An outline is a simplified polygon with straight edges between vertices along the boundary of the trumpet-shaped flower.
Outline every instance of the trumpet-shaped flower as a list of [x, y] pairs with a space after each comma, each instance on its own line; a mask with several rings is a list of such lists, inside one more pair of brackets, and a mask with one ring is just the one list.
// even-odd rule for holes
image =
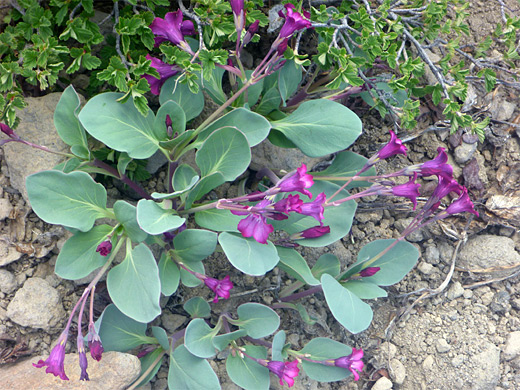
[[245, 16], [244, 4], [244, 0], [230, 0], [230, 4], [233, 12], [235, 25], [238, 36], [240, 36], [241, 31], [245, 28], [246, 19]]
[[293, 240], [295, 240], [307, 238], [317, 238], [329, 233], [330, 233], [330, 227], [328, 226], [319, 226], [319, 225], [307, 229], [303, 231], [293, 234], [289, 237]]
[[474, 209], [474, 205], [469, 197], [467, 188], [464, 186], [462, 192], [458, 199], [451, 203], [445, 211], [446, 214], [451, 215], [460, 213], [465, 212], [469, 212], [477, 216], [479, 216], [478, 212]]
[[100, 338], [96, 331], [95, 326], [92, 321], [89, 325], [89, 332], [87, 337], [88, 347], [90, 351], [91, 356], [94, 360], [99, 361], [101, 360], [104, 349]]
[[322, 221], [324, 217], [323, 212], [324, 214], [324, 208], [323, 204], [326, 202], [326, 197], [325, 193], [320, 193], [314, 201], [301, 204], [301, 211], [298, 213], [305, 215], [310, 216], [314, 218], [319, 222], [321, 226], [323, 225]]
[[158, 47], [163, 41], [169, 41], [187, 52], [192, 53], [191, 49], [185, 40], [183, 35], [190, 35], [194, 33], [194, 27], [192, 21], [183, 21], [183, 16], [182, 11], [179, 10], [174, 12], [169, 12], [165, 15], [164, 19], [160, 18], [155, 18], [150, 26], [149, 26], [155, 36], [155, 47]]
[[359, 272], [359, 276], [364, 277], [369, 277], [375, 275], [380, 269], [380, 267], [368, 267]]
[[277, 38], [273, 44], [271, 49], [276, 50], [281, 43], [285, 40], [289, 39], [295, 32], [312, 26], [311, 22], [303, 16], [297, 11], [296, 12], [293, 4], [285, 4], [286, 11], [285, 16], [285, 22], [281, 29]]
[[181, 70], [178, 66], [174, 65], [167, 64], [160, 60], [147, 54], [146, 59], [151, 60], [151, 67], [155, 68], [159, 74], [160, 78], [159, 79], [149, 74], [142, 76], [149, 82], [152, 94], [159, 95], [162, 86], [169, 78], [178, 74]]
[[311, 175], [307, 174], [307, 168], [305, 164], [302, 164], [294, 173], [286, 177], [281, 179], [276, 185], [280, 192], [291, 192], [296, 191], [306, 195], [312, 199], [312, 194], [306, 189], [311, 187], [314, 183], [313, 179]]
[[80, 335], [77, 340], [77, 345], [79, 357], [79, 363], [81, 371], [80, 378], [81, 381], [88, 381], [90, 380], [87, 372], [88, 363], [85, 351], [84, 344], [84, 340], [82, 336]]
[[100, 255], [105, 257], [109, 255], [112, 249], [112, 245], [109, 239], [105, 241], [101, 242], [98, 246], [96, 250]]
[[51, 373], [55, 376], [59, 376], [63, 380], [69, 380], [64, 371], [65, 346], [67, 341], [68, 334], [69, 328], [67, 327], [62, 333], [59, 338], [57, 343], [46, 360], [40, 360], [36, 363], [33, 363], [33, 366], [39, 368], [47, 366], [46, 373]]
[[390, 130], [391, 140], [380, 150], [376, 153], [375, 158], [376, 161], [380, 159], [385, 159], [398, 154], [402, 154], [406, 156], [407, 148], [402, 142], [396, 135], [392, 130]]
[[353, 374], [355, 382], [360, 379], [359, 373], [364, 369], [364, 364], [361, 359], [363, 358], [363, 351], [360, 349], [353, 348], [351, 354], [347, 356], [341, 357], [334, 360], [334, 366], [340, 367], [348, 369]]
[[421, 184], [415, 183], [417, 177], [417, 173], [414, 173], [413, 177], [411, 177], [407, 183], [395, 186], [391, 190], [393, 195], [397, 196], [408, 197], [413, 204], [413, 208], [415, 211], [417, 204], [417, 200], [415, 199], [421, 195], [418, 190]]
[[288, 386], [291, 387], [294, 385], [294, 378], [298, 376], [299, 373], [298, 362], [296, 359], [291, 362], [271, 361], [267, 362], [267, 368], [276, 375], [280, 378], [280, 385], [284, 386], [283, 385], [284, 380]]
[[230, 295], [230, 291], [233, 287], [233, 283], [230, 281], [230, 277], [228, 274], [224, 279], [220, 280], [214, 278], [208, 277], [204, 277], [203, 281], [206, 285], [208, 287], [216, 294], [215, 298], [213, 300], [214, 303], [217, 303], [219, 298], [229, 299]]

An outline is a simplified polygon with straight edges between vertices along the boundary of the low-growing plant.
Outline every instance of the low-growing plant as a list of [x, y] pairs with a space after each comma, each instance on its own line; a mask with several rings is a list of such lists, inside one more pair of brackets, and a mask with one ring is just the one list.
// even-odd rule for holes
[[[72, 233], [56, 260], [55, 273], [62, 278], [75, 280], [94, 275], [75, 307], [50, 357], [34, 365], [67, 380], [63, 367], [65, 347], [73, 317], [78, 314], [77, 342], [82, 380], [88, 380], [83, 313], [90, 298], [90, 311], [86, 341], [93, 359], [100, 360], [104, 350], [127, 351], [140, 347], [141, 375], [132, 388], [148, 382], [158, 371], [165, 356], [169, 357], [169, 389], [220, 389], [219, 380], [207, 360], [228, 349], [225, 368], [231, 380], [244, 389], [269, 389], [269, 371], [291, 387], [301, 368], [311, 379], [327, 382], [341, 380], [352, 374], [357, 381], [363, 369], [363, 351], [327, 338], [315, 338], [297, 351], [287, 341], [276, 310], [295, 310], [308, 325], [316, 321], [298, 300], [321, 292], [334, 318], [351, 333], [360, 333], [371, 324], [373, 312], [366, 300], [388, 296], [384, 287], [398, 283], [416, 264], [419, 254], [416, 248], [405, 240], [406, 236], [430, 223], [464, 212], [476, 213], [465, 188], [457, 183], [442, 147], [434, 160], [377, 175], [374, 166], [381, 160], [405, 154], [407, 149], [391, 130], [390, 141], [369, 159], [346, 150], [362, 132], [361, 120], [345, 106], [331, 99], [313, 99], [297, 93], [302, 77], [302, 65], [287, 45], [296, 34], [312, 25], [308, 14], [288, 3], [282, 12], [285, 22], [264, 59], [252, 70], [244, 70], [240, 53], [253, 37], [259, 23], [248, 24], [244, 2], [237, 0], [231, 2], [237, 41], [229, 51], [208, 51], [202, 47], [208, 31], [185, 20], [181, 10], [150, 20], [150, 28], [166, 62], [150, 55], [147, 60], [156, 71], [140, 80], [159, 95], [160, 106], [156, 112], [129, 99], [128, 93], [107, 92], [96, 95], [81, 108], [79, 97], [71, 85], [64, 92], [56, 109], [54, 119], [57, 132], [70, 149], [66, 161], [55, 168], [26, 177], [27, 190], [34, 212], [47, 223], [62, 225]], [[357, 207], [356, 199], [374, 195], [406, 197], [417, 208], [418, 177], [437, 176], [438, 186], [397, 239], [374, 240], [359, 251], [356, 262], [346, 266], [332, 252], [319, 257], [312, 268], [296, 248], [329, 246], [349, 233]], [[235, 284], [229, 275], [206, 275], [206, 265], [222, 254], [239, 274], [262, 277], [277, 267], [295, 281], [278, 291], [276, 301], [268, 306], [254, 302], [237, 303], [235, 311], [217, 314], [203, 297], [195, 296], [184, 303], [184, 309], [192, 318], [188, 325], [170, 336], [160, 326], [146, 326], [161, 314], [160, 297], [174, 295], [182, 282], [186, 289], [203, 285], [214, 292], [214, 304], [221, 299], [240, 300], [231, 294]], [[306, 156], [319, 157], [337, 153], [333, 162], [324, 171], [310, 172], [304, 163], [294, 171], [279, 174], [266, 168], [258, 172], [255, 191], [240, 190], [234, 197], [211, 199], [205, 195], [222, 184], [242, 179], [251, 162], [251, 148], [267, 139], [281, 147], [300, 149]], [[129, 163], [147, 159], [158, 153], [167, 160], [166, 192], [148, 194], [143, 187], [126, 175]], [[115, 177], [133, 189], [141, 198], [136, 205], [120, 199], [107, 208], [107, 190], [92, 178], [91, 173]], [[93, 302], [97, 283], [106, 274], [107, 289], [112, 302], [94, 323]], [[120, 154], [115, 167], [96, 158], [90, 136]], [[200, 115], [209, 96], [218, 107], [195, 127], [190, 121]], [[9, 137], [1, 143], [18, 142], [45, 149], [21, 139], [7, 124], [0, 124], [2, 132]], [[184, 35], [201, 32], [199, 47], [190, 46]], [[230, 77], [230, 95], [223, 89], [223, 75]], [[195, 151], [194, 165], [182, 159]], [[451, 202], [444, 200], [451, 192], [459, 196]], [[291, 109], [286, 109], [296, 98], [300, 101]], [[182, 58], [185, 67], [174, 65]], [[396, 180], [404, 177], [408, 179], [401, 185]]]

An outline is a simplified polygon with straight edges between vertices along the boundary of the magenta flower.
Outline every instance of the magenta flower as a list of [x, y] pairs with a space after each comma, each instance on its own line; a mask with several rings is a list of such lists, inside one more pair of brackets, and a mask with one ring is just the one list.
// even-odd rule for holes
[[235, 25], [238, 36], [239, 38], [241, 32], [245, 27], [246, 20], [244, 6], [244, 0], [230, 0], [230, 4], [233, 12]]
[[182, 11], [179, 10], [174, 12], [169, 12], [166, 14], [164, 19], [160, 18], [155, 18], [151, 25], [149, 26], [155, 36], [155, 47], [158, 47], [163, 41], [170, 41], [170, 42], [191, 54], [194, 54], [186, 41], [185, 41], [184, 36], [195, 32], [192, 21], [183, 21], [183, 16]]
[[277, 202], [273, 204], [274, 210], [280, 212], [284, 213], [297, 212], [301, 212], [301, 206], [303, 202], [298, 195], [293, 195], [289, 194], [288, 197], [284, 198]]
[[439, 177], [443, 177], [448, 180], [451, 180], [453, 177], [453, 169], [451, 165], [447, 164], [448, 157], [446, 153], [444, 148], [440, 147], [436, 150], [438, 150], [438, 155], [434, 159], [421, 164], [408, 167], [403, 170], [404, 174], [409, 175], [416, 171], [420, 176], [429, 176], [436, 175]]
[[406, 184], [399, 185], [392, 187], [392, 194], [396, 196], [408, 197], [413, 204], [413, 210], [416, 210], [417, 202], [416, 198], [420, 196], [418, 189], [421, 185], [415, 182], [418, 173], [414, 173], [413, 178], [412, 176]]
[[323, 204], [326, 202], [326, 197], [325, 193], [320, 193], [314, 201], [302, 204], [299, 213], [305, 215], [310, 216], [314, 218], [319, 222], [322, 227], [323, 225], [322, 221], [324, 217], [323, 212], [324, 214], [324, 208]]
[[303, 231], [296, 233], [293, 234], [289, 237], [293, 240], [296, 240], [306, 238], [317, 238], [329, 233], [330, 233], [330, 227], [328, 226], [314, 226]]
[[112, 249], [112, 245], [109, 239], [99, 244], [96, 250], [100, 255], [105, 257], [109, 255]]
[[276, 50], [279, 45], [286, 39], [292, 36], [296, 31], [311, 27], [312, 25], [310, 21], [306, 19], [298, 12], [294, 10], [294, 4], [285, 4], [286, 11], [285, 15], [281, 14], [285, 18], [285, 22], [280, 31], [279, 35], [272, 45], [272, 49]]
[[77, 345], [79, 357], [79, 364], [81, 369], [80, 380], [81, 381], [89, 381], [89, 377], [87, 371], [88, 363], [85, 351], [84, 344], [84, 339], [83, 339], [80, 334], [77, 339]]
[[474, 206], [469, 197], [467, 188], [463, 186], [462, 192], [458, 199], [451, 203], [449, 207], [443, 212], [450, 215], [466, 212], [470, 212], [478, 217], [479, 216], [478, 212], [474, 208]]
[[38, 363], [33, 363], [33, 366], [39, 368], [47, 366], [46, 373], [51, 373], [55, 376], [59, 376], [63, 380], [69, 380], [64, 371], [65, 347], [68, 335], [68, 326], [62, 333], [59, 338], [57, 343], [51, 352], [49, 356], [45, 361], [39, 359]]
[[255, 20], [255, 22], [249, 26], [243, 39], [242, 42], [241, 46], [244, 47], [251, 41], [254, 35], [258, 30], [259, 24], [259, 20]]
[[364, 367], [364, 363], [360, 360], [363, 358], [363, 351], [360, 349], [353, 348], [351, 354], [334, 360], [334, 365], [338, 367], [347, 368], [353, 375], [356, 382], [360, 377], [358, 372], [362, 371]]
[[390, 130], [391, 138], [388, 144], [387, 144], [380, 150], [376, 154], [376, 159], [385, 159], [398, 154], [402, 154], [406, 156], [407, 148], [402, 142], [396, 135], [392, 130]]
[[5, 134], [9, 137], [13, 139], [19, 139], [19, 136], [6, 124], [0, 123], [0, 131]]
[[215, 303], [217, 303], [219, 298], [229, 299], [230, 295], [230, 291], [233, 287], [233, 283], [230, 281], [230, 277], [228, 274], [224, 279], [220, 280], [213, 278], [205, 276], [203, 280], [207, 287], [214, 291], [216, 295], [213, 301]]
[[263, 244], [267, 244], [268, 235], [274, 231], [274, 227], [266, 222], [266, 217], [262, 215], [258, 214], [250, 214], [249, 216], [239, 222], [237, 228], [241, 233], [243, 237], [252, 237], [258, 242]]
[[284, 385], [283, 381], [285, 381], [288, 386], [291, 387], [294, 385], [294, 380], [293, 378], [297, 377], [299, 373], [298, 362], [296, 359], [291, 362], [269, 361], [267, 364], [267, 368], [272, 372], [277, 375], [280, 379], [280, 385]]
[[380, 269], [380, 267], [368, 267], [359, 272], [359, 275], [362, 277], [369, 277], [375, 275]]
[[306, 195], [312, 200], [312, 194], [305, 188], [310, 188], [314, 183], [313, 179], [311, 175], [307, 174], [307, 168], [305, 164], [302, 164], [295, 172], [288, 176], [282, 179], [277, 183], [275, 188], [277, 188], [282, 192], [291, 192], [296, 191]]
[[148, 74], [141, 76], [146, 79], [150, 85], [151, 91], [153, 95], [159, 95], [162, 86], [169, 78], [177, 74], [182, 71], [178, 66], [174, 65], [167, 64], [160, 60], [147, 54], [146, 57], [147, 60], [151, 60], [151, 67], [155, 68], [158, 72], [160, 76], [159, 80], [155, 77]]
[[446, 178], [442, 176], [439, 176], [438, 184], [433, 193], [431, 197], [436, 200], [440, 200], [450, 193], [455, 191], [459, 196], [464, 188], [455, 180]]
[[89, 325], [89, 332], [87, 337], [88, 347], [90, 351], [91, 356], [94, 360], [99, 361], [101, 360], [104, 349], [100, 338], [96, 331], [95, 326], [92, 321]]

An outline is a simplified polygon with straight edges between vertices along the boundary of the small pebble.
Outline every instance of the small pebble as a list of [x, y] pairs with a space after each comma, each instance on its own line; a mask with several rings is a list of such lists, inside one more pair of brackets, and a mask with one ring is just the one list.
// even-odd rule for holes
[[448, 352], [451, 348], [451, 347], [447, 342], [445, 339], [438, 339], [435, 344], [436, 348], [436, 350], [440, 353], [444, 353]]

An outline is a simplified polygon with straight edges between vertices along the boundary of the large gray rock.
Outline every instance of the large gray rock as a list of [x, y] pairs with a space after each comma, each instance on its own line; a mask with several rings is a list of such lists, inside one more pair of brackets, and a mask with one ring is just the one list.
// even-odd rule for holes
[[[57, 104], [61, 96], [61, 93], [53, 93], [39, 98], [26, 97], [25, 100], [28, 105], [25, 109], [19, 112], [20, 124], [15, 132], [23, 139], [39, 145], [45, 146], [52, 150], [60, 152], [68, 152], [69, 148], [59, 137], [54, 126], [53, 116]], [[11, 185], [20, 192], [29, 205], [27, 193], [25, 186], [25, 178], [29, 175], [44, 170], [52, 169], [56, 165], [64, 161], [64, 157], [32, 148], [28, 146], [15, 142], [10, 142], [4, 146], [5, 160], [9, 170]]]
[[299, 167], [304, 163], [307, 165], [307, 169], [311, 170], [314, 165], [325, 159], [321, 158], [312, 158], [305, 155], [297, 148], [289, 149], [277, 147], [268, 141], [264, 141], [251, 149], [252, 154], [251, 167], [254, 170], [258, 170], [265, 167], [275, 170], [282, 170], [289, 171], [294, 170]]
[[481, 269], [511, 265], [520, 263], [520, 255], [515, 249], [515, 244], [513, 240], [507, 237], [491, 235], [480, 235], [470, 239], [460, 252], [458, 264], [467, 269]]
[[9, 304], [7, 308], [7, 315], [11, 321], [24, 327], [39, 328], [49, 331], [55, 327], [66, 316], [58, 292], [46, 280], [35, 277], [27, 280], [22, 288], [17, 291], [13, 299]]
[[45, 373], [45, 368], [35, 368], [32, 364], [37, 362], [41, 359], [45, 360], [48, 356], [33, 357], [16, 363], [4, 365], [0, 371], [0, 381], [2, 389], [17, 390], [37, 390], [62, 389], [73, 390], [77, 389], [88, 390], [126, 390], [130, 384], [137, 379], [140, 372], [140, 360], [135, 356], [118, 352], [108, 352], [103, 354], [101, 361], [94, 361], [87, 353], [88, 365], [87, 373], [91, 381], [79, 381], [80, 371], [78, 360], [78, 353], [66, 354], [64, 368], [69, 381], [64, 381], [53, 375]]

